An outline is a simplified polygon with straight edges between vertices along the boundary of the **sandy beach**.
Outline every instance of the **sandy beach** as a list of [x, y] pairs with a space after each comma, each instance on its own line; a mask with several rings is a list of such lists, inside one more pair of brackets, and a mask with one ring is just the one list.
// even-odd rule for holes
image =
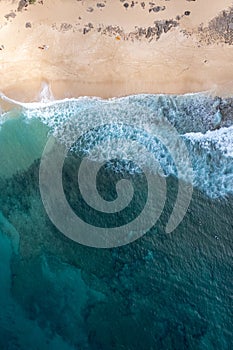
[[99, 96], [105, 98], [140, 93], [160, 93], [179, 94], [204, 91], [224, 96], [233, 94], [233, 14], [232, 1], [201, 0], [160, 0], [155, 3], [147, 1], [123, 1], [119, 0], [109, 1], [54, 0], [18, 1], [2, 0], [0, 4], [0, 91], [10, 97], [22, 101], [38, 101], [46, 97], [62, 98], [84, 96]]

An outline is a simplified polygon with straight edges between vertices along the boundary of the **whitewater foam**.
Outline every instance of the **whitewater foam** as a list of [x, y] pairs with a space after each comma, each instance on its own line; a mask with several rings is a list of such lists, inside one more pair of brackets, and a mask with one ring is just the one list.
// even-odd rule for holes
[[[166, 149], [156, 140], [148, 136], [156, 133], [166, 120], [176, 129], [185, 143], [189, 152], [194, 172], [194, 185], [203, 191], [209, 196], [216, 198], [233, 192], [233, 132], [232, 103], [230, 99], [226, 100], [216, 97], [215, 98], [203, 93], [198, 93], [179, 96], [157, 95], [134, 95], [106, 100], [98, 98], [83, 97], [76, 99], [67, 99], [56, 101], [46, 101], [30, 103], [21, 103], [10, 99], [1, 94], [2, 99], [19, 107], [25, 119], [37, 118], [50, 127], [50, 132], [62, 142], [71, 148], [70, 139], [74, 139], [76, 133], [80, 134], [80, 130], [90, 130], [99, 123], [102, 125], [103, 121], [107, 124], [106, 128], [96, 129], [94, 134], [86, 134], [85, 155], [88, 155], [92, 143], [101, 138], [106, 140], [110, 137], [119, 137], [119, 130], [114, 127], [126, 125], [135, 128], [135, 143], [139, 138], [154, 153], [164, 170], [165, 175], [173, 175], [177, 176], [176, 167]], [[111, 151], [105, 148], [104, 150], [98, 149], [93, 160], [102, 161], [110, 155]], [[125, 154], [130, 151], [127, 147], [123, 150]], [[145, 158], [146, 165], [152, 166]], [[82, 145], [77, 143], [76, 148]], [[142, 131], [146, 133], [143, 137]], [[164, 133], [166, 137], [166, 128]], [[127, 130], [125, 135], [127, 138]]]

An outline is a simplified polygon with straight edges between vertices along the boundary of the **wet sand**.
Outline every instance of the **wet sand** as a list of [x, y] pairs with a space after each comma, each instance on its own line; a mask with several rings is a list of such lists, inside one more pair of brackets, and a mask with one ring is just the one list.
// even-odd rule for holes
[[50, 88], [51, 94], [56, 98], [86, 96], [99, 96], [105, 98], [140, 93], [161, 93], [178, 94], [205, 91], [224, 96], [233, 94], [233, 45], [230, 40], [233, 36], [233, 15], [230, 7], [231, 1], [206, 0], [203, 4], [200, 0], [189, 1], [161, 0], [158, 5], [147, 1], [138, 1], [123, 2], [119, 0], [98, 2], [94, 1], [54, 0], [36, 1], [34, 5], [25, 0], [13, 1], [4, 0], [0, 2], [0, 91], [12, 98], [24, 101], [37, 101], [44, 97], [41, 93], [46, 83]]

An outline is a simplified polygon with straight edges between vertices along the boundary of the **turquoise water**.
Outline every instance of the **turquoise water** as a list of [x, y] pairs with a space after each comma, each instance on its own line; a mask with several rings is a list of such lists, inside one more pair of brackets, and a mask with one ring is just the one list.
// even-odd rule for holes
[[[231, 349], [233, 342], [232, 332], [233, 320], [232, 308], [233, 206], [233, 132], [232, 101], [213, 98], [203, 94], [194, 94], [185, 96], [141, 95], [107, 101], [86, 98], [54, 102], [46, 105], [38, 104], [13, 105], [9, 112], [2, 113], [0, 127], [0, 294], [0, 349], [141, 349]], [[53, 136], [68, 149], [62, 172], [62, 183], [67, 200], [77, 216], [94, 227], [110, 228], [125, 225], [139, 215], [146, 203], [148, 194], [147, 170], [156, 178], [158, 170], [151, 159], [141, 152], [143, 147], [154, 156], [161, 166], [159, 177], [164, 178], [167, 185], [165, 202], [160, 218], [150, 228], [147, 233], [130, 244], [108, 249], [89, 247], [71, 240], [62, 233], [51, 220], [41, 198], [40, 179], [40, 163], [47, 141]], [[99, 212], [89, 206], [82, 197], [77, 178], [77, 172], [84, 157], [88, 157], [92, 165], [100, 164], [96, 184], [99, 195], [109, 202], [117, 199], [116, 183], [124, 178], [130, 180], [134, 191], [131, 202], [117, 213]], [[166, 120], [176, 129], [187, 149], [192, 167], [193, 192], [191, 202], [183, 219], [173, 232], [166, 234], [166, 225], [173, 212], [180, 186], [190, 180], [189, 168], [176, 147], [170, 148], [175, 138], [169, 141], [171, 128], [163, 128]], [[133, 153], [137, 149], [137, 159], [127, 160]], [[158, 141], [158, 128], [162, 137]]]

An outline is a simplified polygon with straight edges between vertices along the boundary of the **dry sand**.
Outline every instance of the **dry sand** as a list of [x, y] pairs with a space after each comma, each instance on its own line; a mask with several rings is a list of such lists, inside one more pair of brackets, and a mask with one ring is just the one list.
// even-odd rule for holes
[[[100, 96], [104, 98], [139, 93], [167, 93], [178, 94], [208, 90], [217, 95], [233, 95], [233, 19], [232, 0], [162, 0], [153, 2], [145, 1], [130, 1], [110, 0], [100, 1], [82, 0], [42, 0], [31, 4], [26, 0], [17, 1], [1, 0], [0, 5], [0, 91], [12, 98], [24, 101], [40, 100], [44, 83], [48, 84], [55, 98], [76, 97], [84, 95], [93, 96]], [[130, 7], [125, 7], [126, 2]]]

